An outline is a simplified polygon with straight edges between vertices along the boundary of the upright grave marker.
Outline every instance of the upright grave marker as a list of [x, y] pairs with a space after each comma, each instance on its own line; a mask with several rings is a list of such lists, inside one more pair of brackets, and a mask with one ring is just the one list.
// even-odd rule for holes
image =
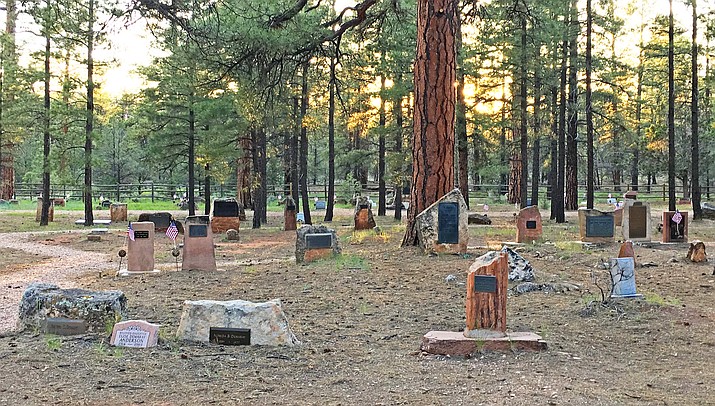
[[628, 199], [625, 204], [623, 214], [622, 230], [624, 239], [634, 241], [647, 242], [651, 241], [651, 216], [649, 203], [632, 200]]
[[540, 212], [537, 206], [530, 206], [520, 210], [517, 216], [517, 227], [516, 240], [518, 243], [531, 242], [540, 239], [542, 235], [542, 222]]
[[291, 196], [286, 196], [285, 200], [284, 217], [284, 230], [286, 231], [297, 230], [296, 211], [296, 204], [294, 200]]
[[[42, 210], [43, 198], [38, 196], [37, 200], [36, 217], [35, 221], [39, 222], [40, 220], [41, 222], [41, 214]], [[51, 199], [48, 211], [48, 222], [53, 222], [54, 220], [54, 208], [53, 199]]]
[[614, 242], [615, 224], [613, 213], [609, 212], [604, 212], [594, 209], [589, 209], [582, 208], [578, 209], [580, 237], [582, 242]]
[[213, 216], [211, 219], [211, 231], [216, 234], [225, 232], [230, 229], [240, 231], [239, 204], [233, 199], [216, 199], [213, 203]]
[[[156, 212], [154, 213], [140, 213], [138, 220], [140, 222], [153, 222], [156, 232], [165, 232], [170, 225], [174, 217], [168, 212]], [[177, 221], [177, 226], [181, 227], [180, 225]], [[178, 231], [182, 231], [181, 229]]]
[[335, 230], [328, 228], [322, 225], [318, 226], [306, 225], [297, 230], [296, 245], [296, 250], [295, 254], [297, 263], [305, 263], [314, 261], [320, 259], [339, 255], [341, 251]]
[[688, 212], [672, 211], [664, 211], [662, 219], [663, 227], [662, 242], [667, 243], [680, 242], [684, 243], [688, 241]]
[[127, 276], [132, 274], [151, 273], [160, 272], [154, 269], [155, 264], [154, 253], [155, 223], [151, 222], [130, 222], [129, 226], [127, 242], [127, 267], [126, 271], [120, 273], [121, 276]]
[[357, 198], [354, 215], [354, 230], [369, 230], [373, 229], [376, 225], [371, 209], [371, 205], [367, 196], [361, 196]]
[[110, 205], [110, 218], [112, 222], [127, 222], [127, 204], [123, 203], [114, 203]]
[[630, 257], [626, 257], [622, 258], [612, 258], [610, 261], [610, 273], [612, 285], [610, 298], [626, 298], [641, 297], [643, 296], [636, 293], [635, 274], [635, 265], [634, 258]]
[[459, 189], [455, 189], [417, 215], [416, 219], [418, 240], [422, 249], [428, 253], [445, 253], [462, 254], [466, 253], [468, 238], [468, 209]]
[[217, 271], [212, 229], [209, 226], [210, 221], [208, 215], [198, 215], [196, 216], [188, 216], [185, 221], [185, 227], [184, 242], [182, 254], [182, 270], [194, 270]]

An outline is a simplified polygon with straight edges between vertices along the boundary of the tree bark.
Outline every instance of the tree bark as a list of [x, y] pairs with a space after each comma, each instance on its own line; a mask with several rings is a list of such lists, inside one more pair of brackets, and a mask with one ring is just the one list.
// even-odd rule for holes
[[251, 184], [252, 160], [251, 141], [250, 134], [239, 138], [238, 143], [238, 147], [242, 152], [240, 157], [237, 161], [237, 175], [236, 196], [238, 203], [242, 205], [243, 208], [253, 207], [251, 192], [252, 187]]
[[[50, 124], [50, 117], [51, 101], [50, 96], [51, 74], [50, 68], [51, 48], [51, 43], [50, 22], [45, 20], [45, 27], [43, 27], [45, 38], [44, 69], [44, 84], [43, 117], [43, 157], [42, 196], [43, 200], [41, 209], [40, 226], [47, 226], [49, 223], [49, 208], [51, 200], [50, 191], [50, 145], [51, 141]], [[50, 3], [48, 0], [47, 6], [49, 10]]]
[[[520, 157], [521, 168], [519, 187], [519, 202], [521, 208], [525, 208], [527, 200], [528, 168], [528, 153], [527, 110], [528, 106], [527, 97], [527, 66], [528, 62], [527, 47], [527, 24], [525, 16], [521, 16], [521, 44], [520, 48], [521, 54], [521, 59], [519, 75], [520, 77], [520, 90], [519, 94], [520, 106], [520, 121], [519, 125], [520, 129]], [[538, 182], [538, 178], [534, 181]]]
[[466, 105], [464, 93], [465, 76], [463, 64], [462, 46], [461, 13], [457, 12], [456, 18], [457, 22], [455, 37], [455, 50], [457, 61], [457, 69], [456, 73], [457, 77], [456, 122], [456, 133], [458, 178], [457, 183], [464, 199], [468, 209], [470, 206], [469, 202], [468, 149], [467, 124], [466, 117]]
[[84, 158], [84, 185], [83, 189], [84, 211], [84, 226], [90, 226], [94, 224], [93, 211], [92, 182], [92, 139], [94, 120], [94, 89], [95, 87], [93, 79], [94, 69], [93, 50], [94, 42], [94, 31], [93, 27], [94, 17], [94, 0], [89, 0], [88, 5], [88, 13], [87, 48], [87, 85], [86, 89], [87, 93], [86, 108], [85, 133]]
[[408, 212], [407, 224], [402, 246], [413, 246], [418, 244], [416, 221], [416, 216], [451, 190], [454, 185], [454, 129], [456, 96], [454, 86], [456, 78], [455, 41], [457, 2], [452, 0], [419, 0], [417, 12], [417, 49], [414, 70], [414, 133], [412, 153], [413, 171], [411, 190], [411, 202]]
[[[532, 162], [532, 170], [531, 205], [538, 206], [538, 198], [540, 181], [541, 159], [540, 143], [541, 135], [541, 123], [542, 85], [541, 70], [537, 65], [534, 72], [535, 76], [534, 83], [534, 138]], [[536, 46], [536, 55], [538, 61], [540, 58], [540, 46]]]
[[210, 166], [208, 162], [204, 166], [204, 200], [205, 198], [204, 213], [206, 215], [211, 215], [211, 187]]
[[291, 140], [291, 195], [296, 203], [297, 205], [299, 201], [299, 191], [300, 187], [299, 183], [300, 175], [299, 146], [299, 142], [302, 125], [302, 117], [300, 114], [300, 103], [298, 97], [293, 97], [293, 114], [295, 121], [295, 126]]
[[312, 224], [310, 212], [310, 204], [307, 187], [308, 171], [307, 173], [308, 147], [307, 128], [305, 124], [305, 118], [307, 114], [308, 102], [308, 81], [309, 61], [303, 62], [302, 71], [301, 102], [300, 105], [300, 120], [301, 124], [300, 133], [300, 188], [303, 211], [306, 224]]
[[188, 194], [189, 216], [195, 216], [195, 194], [194, 190], [195, 186], [195, 140], [196, 136], [195, 127], [194, 93], [193, 88], [190, 92], [189, 97], [188, 124], [189, 124], [188, 141]]
[[329, 98], [328, 121], [328, 191], [326, 211], [324, 222], [332, 222], [334, 209], [335, 181], [335, 100], [336, 72], [336, 58], [331, 56], [330, 63]]
[[668, 46], [668, 115], [667, 119], [668, 135], [668, 197], [669, 211], [676, 211], [675, 176], [675, 140], [674, 117], [675, 102], [674, 83], [674, 33], [673, 10], [673, 0], [669, 0], [669, 28], [668, 35], [669, 39]]
[[577, 0], [572, 0], [571, 5], [571, 12], [569, 36], [570, 36], [569, 69], [568, 122], [567, 153], [566, 165], [565, 210], [576, 210], [578, 207], [578, 153], [577, 149], [578, 117], [578, 85], [577, 81], [578, 65], [578, 35], [580, 27], [578, 17]]
[[379, 132], [378, 139], [378, 216], [386, 216], [386, 184], [385, 180], [386, 158], [386, 139], [385, 128], [386, 122], [385, 99], [384, 90], [385, 92], [385, 83], [386, 79], [384, 73], [381, 76], [379, 119], [378, 128]]
[[587, 24], [587, 31], [586, 35], [587, 39], [585, 60], [586, 66], [586, 103], [585, 107], [586, 113], [587, 135], [587, 188], [586, 193], [587, 209], [594, 209], [594, 134], [593, 121], [592, 98], [592, 0], [587, 0], [586, 4]]
[[698, 99], [699, 95], [698, 82], [698, 64], [697, 60], [698, 56], [697, 29], [697, 5], [696, 0], [692, 0], [692, 7], [693, 11], [692, 20], [692, 99], [691, 107], [692, 133], [691, 141], [692, 159], [691, 163], [692, 165], [692, 178], [691, 182], [692, 198], [693, 219], [702, 219], [701, 196], [701, 192], [699, 178], [700, 174], [699, 161], [699, 108]]
[[[403, 123], [402, 96], [396, 98], [393, 108], [395, 112], [396, 127], [395, 138], [394, 151], [401, 163], [402, 161], [401, 157], [403, 148]], [[394, 203], [395, 207], [394, 212], [394, 218], [397, 220], [401, 220], [402, 206], [402, 190], [404, 182], [401, 175], [403, 171], [401, 169], [397, 177], [397, 181], [394, 186], [395, 192], [395, 196]]]
[[564, 40], [562, 47], [562, 57], [560, 73], [559, 98], [558, 127], [558, 156], [557, 187], [555, 191], [552, 195], [552, 204], [555, 208], [555, 218], [557, 223], [565, 223], [565, 204], [564, 200], [565, 194], [565, 155], [566, 145], [565, 141], [566, 115], [566, 96], [568, 45], [568, 41]]
[[16, 32], [17, 9], [15, 0], [6, 0], [6, 25], [5, 30], [6, 38], [3, 43], [2, 72], [2, 103], [0, 107], [0, 148], [0, 199], [9, 200], [15, 198], [14, 180], [15, 176], [14, 169], [14, 153], [15, 145], [12, 138], [12, 128], [7, 123], [9, 115], [8, 111], [15, 99], [16, 76], [17, 70]]

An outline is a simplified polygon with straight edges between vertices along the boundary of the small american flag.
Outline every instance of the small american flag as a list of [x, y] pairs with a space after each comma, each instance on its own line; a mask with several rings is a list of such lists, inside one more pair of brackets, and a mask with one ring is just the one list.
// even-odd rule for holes
[[172, 220], [169, 227], [167, 228], [166, 232], [166, 236], [172, 240], [176, 239], [179, 233], [178, 229], [175, 223], [176, 222]]
[[680, 224], [683, 218], [683, 217], [680, 212], [676, 211], [676, 212], [672, 217], [672, 221], [676, 223], [676, 224]]
[[135, 241], [135, 235], [131, 222], [129, 222], [128, 229], [127, 233], [129, 238], [131, 241]]

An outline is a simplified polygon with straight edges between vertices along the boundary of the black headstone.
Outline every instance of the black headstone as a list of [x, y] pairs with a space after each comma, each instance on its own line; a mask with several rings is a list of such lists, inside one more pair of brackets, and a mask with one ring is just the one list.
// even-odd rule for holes
[[239, 217], [239, 208], [238, 203], [234, 200], [214, 200], [213, 215], [215, 217]]
[[537, 224], [536, 220], [527, 220], [526, 223], [526, 229], [535, 229], [537, 228]]
[[159, 231], [167, 229], [171, 223], [172, 217], [171, 213], [167, 212], [158, 212], [154, 213], [140, 213], [138, 220], [140, 222], [154, 222], [155, 230]]
[[586, 237], [614, 237], [614, 217], [611, 215], [603, 215], [601, 216], [586, 216]]
[[496, 293], [496, 276], [482, 275], [474, 275], [474, 292], [491, 293]]
[[443, 202], [438, 204], [438, 243], [455, 244], [459, 243], [459, 205], [455, 202]]
[[189, 225], [189, 237], [207, 237], [207, 226], [202, 224], [200, 225]]
[[305, 237], [306, 248], [309, 249], [332, 248], [332, 233], [317, 233], [315, 234], [306, 234]]
[[149, 231], [147, 230], [143, 230], [139, 231], [135, 231], [134, 234], [135, 239], [145, 239], [149, 238]]
[[251, 330], [244, 328], [230, 328], [210, 327], [209, 336], [209, 342], [214, 344], [231, 345], [250, 345]]

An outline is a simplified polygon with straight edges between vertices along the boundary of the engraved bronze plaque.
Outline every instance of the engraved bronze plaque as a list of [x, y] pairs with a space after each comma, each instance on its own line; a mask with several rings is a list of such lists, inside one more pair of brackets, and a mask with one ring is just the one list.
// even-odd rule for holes
[[317, 233], [315, 234], [306, 234], [305, 237], [306, 249], [313, 249], [332, 248], [332, 233]]
[[134, 231], [135, 240], [136, 239], [145, 239], [149, 238], [149, 232], [148, 230], [145, 230], [141, 231]]
[[459, 243], [459, 205], [454, 202], [443, 202], [438, 204], [438, 243], [455, 244]]
[[537, 228], [537, 224], [536, 220], [527, 220], [526, 223], [526, 229], [535, 229]]
[[207, 226], [202, 224], [203, 225], [189, 225], [189, 237], [207, 237]]
[[480, 275], [474, 275], [474, 291], [484, 293], [496, 293], [496, 276]]
[[638, 205], [631, 205], [629, 211], [629, 234], [628, 232], [630, 238], [647, 238], [647, 211], [646, 206]]
[[58, 318], [47, 318], [44, 323], [44, 332], [48, 334], [65, 335], [63, 336], [84, 334], [86, 331], [86, 325], [84, 321], [80, 319]]
[[241, 328], [232, 328], [210, 327], [209, 336], [209, 342], [213, 344], [232, 345], [250, 345], [251, 329]]
[[586, 216], [586, 237], [614, 237], [614, 217], [610, 215], [603, 215], [601, 216]]

